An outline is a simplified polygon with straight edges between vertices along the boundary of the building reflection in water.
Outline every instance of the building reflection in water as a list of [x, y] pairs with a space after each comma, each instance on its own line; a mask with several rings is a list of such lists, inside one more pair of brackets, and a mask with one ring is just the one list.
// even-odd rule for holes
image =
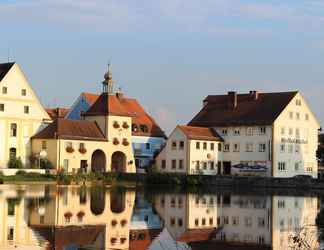
[[43, 250], [67, 250], [90, 249], [107, 250], [111, 249], [130, 250], [190, 249], [194, 250], [223, 249], [318, 249], [317, 232], [315, 222], [320, 206], [318, 197], [262, 195], [234, 195], [229, 193], [199, 194], [173, 193], [169, 194], [157, 194], [147, 199], [143, 193], [132, 190], [120, 189], [62, 187], [37, 185], [21, 186], [0, 185], [0, 218], [1, 222], [0, 249]]

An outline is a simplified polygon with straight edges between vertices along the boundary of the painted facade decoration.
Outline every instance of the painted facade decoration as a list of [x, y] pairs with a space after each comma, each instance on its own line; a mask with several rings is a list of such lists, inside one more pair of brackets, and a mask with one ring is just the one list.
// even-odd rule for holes
[[6, 63], [4, 64], [0, 64], [0, 133], [1, 137], [0, 142], [0, 168], [7, 168], [10, 159], [21, 159], [24, 166], [29, 167], [31, 166], [30, 157], [32, 149], [31, 146], [31, 137], [47, 124], [51, 119], [44, 109], [20, 67], [15, 63]]
[[226, 95], [208, 96], [204, 101], [204, 105], [202, 109], [189, 123], [190, 126], [199, 126], [213, 128], [224, 140], [221, 151], [221, 174], [230, 175], [248, 175], [282, 177], [292, 177], [298, 175], [309, 175], [317, 179], [318, 171], [318, 167], [316, 157], [316, 152], [318, 144], [318, 131], [320, 127], [319, 123], [306, 101], [300, 92], [260, 93], [256, 91], [251, 91], [247, 94], [238, 94], [235, 92], [230, 92]]

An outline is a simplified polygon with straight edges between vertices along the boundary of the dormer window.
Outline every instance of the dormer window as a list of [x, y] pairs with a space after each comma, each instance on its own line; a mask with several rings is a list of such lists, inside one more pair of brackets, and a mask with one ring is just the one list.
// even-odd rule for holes
[[147, 133], [148, 132], [148, 128], [147, 125], [141, 124], [140, 127], [141, 132]]

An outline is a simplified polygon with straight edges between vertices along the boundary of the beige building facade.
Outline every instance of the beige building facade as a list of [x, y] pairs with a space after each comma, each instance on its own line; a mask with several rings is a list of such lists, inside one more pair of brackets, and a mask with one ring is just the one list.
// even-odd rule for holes
[[156, 158], [156, 166], [160, 172], [180, 173], [187, 174], [201, 174], [214, 175], [218, 173], [217, 165], [220, 160], [220, 156], [218, 151], [222, 143], [222, 138], [211, 129], [187, 126], [177, 126], [171, 134], [168, 139], [165, 146]]
[[0, 143], [0, 168], [7, 168], [7, 165], [10, 158], [20, 158], [26, 167], [30, 166], [29, 156], [31, 155], [31, 137], [36, 133], [50, 121], [50, 118], [44, 109], [24, 74], [18, 64], [14, 63], [7, 63], [3, 64], [0, 64], [0, 132], [1, 136]]

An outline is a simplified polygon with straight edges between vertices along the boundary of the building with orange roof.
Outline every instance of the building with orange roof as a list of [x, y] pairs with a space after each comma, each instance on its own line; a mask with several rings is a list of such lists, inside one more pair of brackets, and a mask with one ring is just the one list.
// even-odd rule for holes
[[209, 128], [189, 126], [182, 126], [178, 125], [172, 132], [167, 141], [165, 146], [156, 158], [156, 164], [159, 171], [164, 172], [191, 174], [199, 174], [214, 175], [219, 172], [219, 165], [221, 154], [219, 154], [219, 149], [221, 148], [223, 140], [213, 129]]
[[[154, 157], [161, 149], [165, 142], [166, 136], [162, 129], [152, 117], [135, 98], [126, 97], [120, 91], [114, 95], [116, 96], [110, 98], [111, 104], [115, 110], [119, 110], [120, 113], [125, 113], [132, 118], [132, 123], [131, 127], [132, 131], [132, 144], [136, 167], [138, 172], [144, 172], [152, 164]], [[83, 114], [97, 112], [94, 108], [94, 104], [98, 101], [99, 95], [96, 94], [83, 92], [72, 105], [69, 112], [64, 116], [68, 119], [79, 120], [83, 119]], [[100, 106], [102, 104], [97, 104], [96, 106]]]

